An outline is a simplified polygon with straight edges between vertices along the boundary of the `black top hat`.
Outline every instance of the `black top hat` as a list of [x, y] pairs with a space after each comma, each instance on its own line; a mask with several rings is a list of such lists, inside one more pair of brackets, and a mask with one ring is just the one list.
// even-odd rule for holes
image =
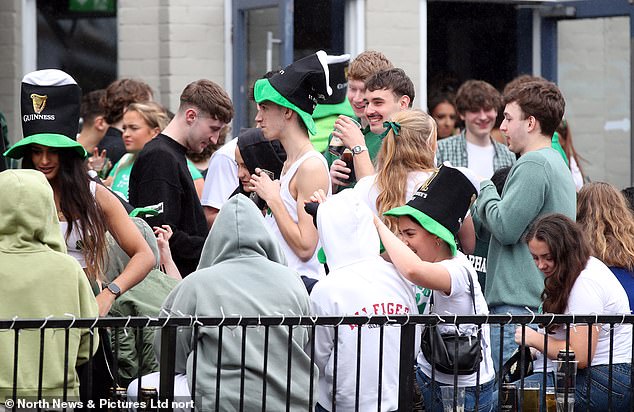
[[[268, 100], [297, 112], [311, 134], [315, 134], [316, 130], [314, 122], [311, 116], [317, 103], [322, 103], [333, 94], [330, 77], [330, 66], [349, 61], [350, 55], [330, 56], [321, 50], [315, 53], [294, 62], [278, 72], [268, 79], [260, 79], [255, 83], [254, 92], [255, 101], [259, 103]], [[340, 67], [335, 68], [340, 71]]]
[[22, 126], [24, 138], [5, 153], [6, 157], [19, 158], [23, 157], [25, 148], [31, 144], [38, 144], [49, 147], [73, 149], [83, 157], [88, 156], [82, 145], [76, 141], [80, 113], [81, 90], [73, 78], [65, 72], [55, 69], [47, 69], [29, 73], [23, 78], [21, 88], [21, 102]]
[[384, 213], [385, 215], [398, 216], [409, 216], [416, 220], [424, 229], [445, 241], [450, 247], [453, 256], [457, 249], [455, 241], [455, 237], [470, 206], [477, 197], [479, 185], [471, 172], [464, 168], [456, 168], [442, 164], [439, 169], [419, 188], [410, 201], [406, 205], [392, 209]]
[[332, 94], [319, 104], [337, 104], [346, 100], [349, 59], [345, 61], [337, 63], [328, 64], [330, 75], [330, 86], [332, 90]]

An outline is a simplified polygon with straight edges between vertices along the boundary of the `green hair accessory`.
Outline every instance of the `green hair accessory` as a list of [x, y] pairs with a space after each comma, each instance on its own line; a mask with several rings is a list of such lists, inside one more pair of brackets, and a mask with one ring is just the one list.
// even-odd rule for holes
[[401, 127], [400, 123], [391, 121], [384, 121], [383, 126], [387, 129], [387, 133], [391, 129], [395, 136], [398, 136], [400, 133]]

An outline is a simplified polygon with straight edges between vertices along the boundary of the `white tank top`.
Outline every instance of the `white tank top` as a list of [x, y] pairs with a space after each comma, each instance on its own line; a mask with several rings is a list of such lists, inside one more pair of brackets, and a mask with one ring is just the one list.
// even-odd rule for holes
[[[303, 261], [298, 257], [287, 243], [278, 227], [276, 220], [272, 214], [267, 213], [265, 219], [271, 232], [278, 240], [282, 249], [286, 255], [288, 267], [295, 270], [301, 275], [316, 279], [320, 279], [323, 275], [323, 270], [320, 270], [320, 265], [317, 258], [317, 253], [321, 246], [319, 242], [311, 259], [307, 261]], [[323, 156], [317, 151], [311, 150], [302, 156], [290, 166], [287, 172], [280, 177], [280, 183], [281, 187], [280, 192], [281, 198], [294, 223], [298, 224], [297, 206], [297, 202], [291, 194], [289, 186], [290, 182], [296, 173], [300, 165], [307, 159], [313, 157], [319, 158], [323, 164], [329, 179], [328, 188], [328, 196], [331, 196], [331, 185], [327, 162]]]
[[[67, 248], [67, 253], [78, 261], [82, 268], [86, 268], [86, 263], [82, 246], [80, 225], [79, 221], [75, 221], [73, 225], [73, 229], [68, 238], [66, 238], [66, 233], [68, 226], [68, 222], [64, 221], [60, 221], [60, 227], [62, 235], [65, 239]], [[96, 191], [96, 181], [90, 181], [90, 191], [94, 198], [95, 197]]]

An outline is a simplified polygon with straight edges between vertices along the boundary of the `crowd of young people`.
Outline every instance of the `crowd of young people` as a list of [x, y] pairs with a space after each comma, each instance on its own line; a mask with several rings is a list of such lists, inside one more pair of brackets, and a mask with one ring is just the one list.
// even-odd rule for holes
[[[232, 102], [220, 86], [204, 78], [186, 85], [172, 121], [155, 102], [128, 101], [109, 122], [128, 152], [115, 165], [112, 191], [89, 171], [88, 152], [76, 139], [81, 91], [71, 76], [57, 69], [29, 73], [22, 82], [23, 138], [3, 154], [21, 160], [23, 169], [0, 172], [1, 189], [15, 192], [14, 202], [40, 207], [33, 211], [3, 202], [0, 238], [0, 279], [15, 286], [0, 292], [2, 303], [21, 295], [51, 303], [25, 312], [22, 305], [0, 303], [0, 317], [90, 316], [157, 315], [160, 309], [173, 316], [268, 315], [416, 314], [563, 313], [629, 314], [634, 294], [634, 218], [621, 194], [608, 184], [579, 185], [562, 155], [553, 148], [553, 137], [564, 116], [565, 100], [556, 85], [541, 78], [523, 79], [506, 88], [503, 96], [486, 82], [470, 80], [458, 89], [454, 107], [466, 129], [450, 137], [455, 125], [443, 125], [443, 140], [434, 116], [412, 108], [416, 92], [410, 78], [379, 52], [365, 51], [348, 63], [350, 55], [330, 56], [321, 50], [255, 82], [252, 95], [258, 110], [254, 129], [245, 129], [210, 158], [202, 204], [185, 154], [214, 144], [233, 116]], [[283, 408], [289, 398], [292, 409], [328, 411], [335, 409], [397, 410], [399, 329], [369, 331], [360, 342], [355, 328], [317, 327], [312, 337], [306, 330], [276, 329], [266, 350], [253, 332], [242, 354], [240, 338], [226, 337], [220, 342], [217, 329], [204, 331], [195, 342], [189, 328], [178, 335], [176, 395], [199, 398], [202, 410], [211, 410], [218, 394], [224, 409], [236, 404], [237, 382], [244, 380], [249, 395], [244, 408]], [[629, 406], [632, 344], [632, 327], [616, 326], [613, 340], [607, 326], [593, 330], [577, 324], [569, 344], [579, 356], [578, 403], [600, 411], [604, 404], [603, 373], [611, 364], [619, 406]], [[505, 361], [517, 346], [519, 332], [508, 328], [500, 339], [498, 327], [443, 324], [443, 328], [480, 340], [482, 357], [477, 371], [459, 376], [457, 384], [466, 387], [465, 410], [491, 411], [497, 409], [496, 374], [500, 350]], [[338, 138], [352, 154], [352, 162], [315, 150], [309, 135], [315, 134], [314, 110], [342, 76], [348, 72], [347, 100], [352, 110], [334, 120], [329, 142]], [[442, 410], [440, 387], [455, 384], [454, 376], [436, 371], [423, 351], [414, 366], [425, 410]], [[566, 329], [553, 325], [521, 335], [536, 352], [553, 360], [565, 345]], [[158, 364], [146, 354], [127, 353], [121, 375], [99, 384], [103, 387], [147, 373], [143, 383], [158, 382]], [[78, 333], [71, 343], [71, 395], [81, 389], [87, 337]], [[78, 293], [74, 306], [41, 298], [51, 284], [69, 284]], [[38, 376], [27, 373], [19, 381], [18, 394], [29, 397], [38, 387]], [[492, 136], [499, 109], [505, 117], [499, 127], [508, 144], [498, 143]], [[475, 252], [486, 258], [485, 277], [479, 279], [473, 264]], [[60, 393], [60, 377], [44, 375], [51, 397]], [[0, 375], [0, 397], [12, 396], [12, 379]], [[502, 190], [490, 180], [502, 168], [510, 168]], [[100, 334], [105, 365], [109, 365], [109, 334]], [[10, 369], [14, 352], [0, 354], [0, 364]], [[287, 388], [287, 355], [292, 359], [293, 381]], [[20, 342], [25, 353], [34, 350], [34, 337]], [[40, 269], [59, 261], [60, 270], [45, 274]], [[33, 278], [33, 283], [16, 282], [17, 271]], [[137, 86], [143, 100], [151, 99], [151, 89]], [[102, 164], [109, 148], [92, 151]], [[228, 382], [216, 393], [218, 371]], [[352, 363], [363, 352], [360, 376]], [[146, 220], [131, 220], [127, 213], [132, 209]], [[135, 337], [148, 347], [153, 335]], [[214, 353], [222, 349], [223, 362], [216, 365]], [[20, 371], [34, 366], [20, 357]], [[160, 339], [154, 337], [154, 350], [160, 354]], [[130, 82], [118, 81], [110, 92]], [[268, 370], [261, 362], [270, 355]], [[106, 396], [96, 392], [81, 397]], [[311, 360], [317, 373], [311, 376]]]

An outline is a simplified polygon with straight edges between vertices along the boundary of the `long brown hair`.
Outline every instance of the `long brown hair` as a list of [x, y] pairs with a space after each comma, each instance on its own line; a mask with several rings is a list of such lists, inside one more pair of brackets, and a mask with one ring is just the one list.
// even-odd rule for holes
[[631, 271], [634, 270], [634, 216], [630, 210], [623, 194], [610, 184], [601, 182], [593, 182], [583, 186], [578, 194], [577, 205], [577, 221], [583, 229], [588, 237], [593, 239], [591, 247], [594, 255], [607, 265], [625, 268]]
[[[84, 160], [73, 149], [57, 149], [59, 154], [59, 169], [53, 188], [59, 197], [60, 209], [67, 221], [68, 225], [65, 235], [65, 240], [69, 237], [75, 225], [78, 224], [81, 241], [81, 247], [87, 266], [85, 271], [91, 280], [101, 279], [105, 269], [106, 253], [106, 233], [108, 229], [103, 211], [90, 191], [90, 180]], [[34, 168], [32, 160], [30, 145], [23, 158], [23, 168]]]
[[585, 267], [590, 256], [590, 248], [584, 234], [579, 226], [564, 214], [550, 214], [537, 219], [529, 229], [524, 239], [527, 243], [534, 239], [544, 242], [548, 247], [554, 263], [554, 270], [552, 274], [544, 278], [544, 290], [541, 296], [543, 303], [543, 311], [547, 313], [562, 314], [566, 309], [571, 290], [580, 273]]
[[[408, 173], [414, 171], [430, 171], [434, 169], [434, 163], [437, 135], [437, 127], [433, 118], [425, 112], [418, 110], [408, 110], [399, 112], [392, 116], [392, 120], [400, 124], [400, 130], [397, 137], [392, 130], [387, 133], [377, 157], [377, 171], [376, 182], [379, 193], [376, 202], [377, 210], [380, 216], [386, 211], [403, 204], [409, 199], [405, 199], [406, 193]], [[386, 223], [392, 230], [396, 227], [395, 221], [387, 219]]]

